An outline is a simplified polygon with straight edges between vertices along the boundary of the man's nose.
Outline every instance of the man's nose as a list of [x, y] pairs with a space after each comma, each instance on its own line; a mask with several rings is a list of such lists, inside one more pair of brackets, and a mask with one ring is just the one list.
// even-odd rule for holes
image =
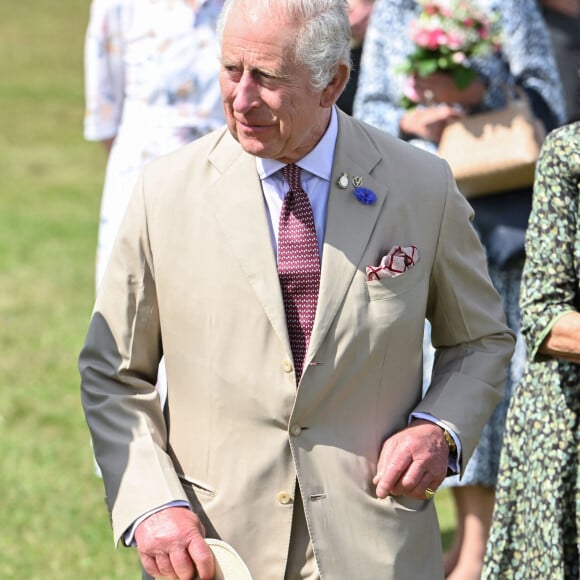
[[249, 72], [244, 72], [236, 88], [236, 93], [233, 104], [235, 110], [239, 112], [244, 112], [257, 105], [259, 100], [259, 94], [255, 80]]

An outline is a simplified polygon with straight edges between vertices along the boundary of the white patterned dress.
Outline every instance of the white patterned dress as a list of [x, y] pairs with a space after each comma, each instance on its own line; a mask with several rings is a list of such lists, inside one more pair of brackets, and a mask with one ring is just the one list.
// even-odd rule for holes
[[100, 212], [96, 272], [96, 286], [100, 283], [120, 224], [139, 173], [145, 163], [179, 147], [223, 124], [224, 120], [218, 81], [219, 68], [216, 23], [223, 4], [222, 0], [200, 0], [196, 11], [184, 0], [93, 0], [85, 45], [85, 81], [86, 111], [84, 125], [85, 139], [92, 140], [115, 139], [108, 161]]

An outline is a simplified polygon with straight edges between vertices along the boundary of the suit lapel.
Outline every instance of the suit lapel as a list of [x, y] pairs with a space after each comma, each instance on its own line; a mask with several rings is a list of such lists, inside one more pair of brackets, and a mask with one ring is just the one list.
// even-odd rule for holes
[[223, 175], [208, 191], [207, 202], [214, 209], [216, 218], [221, 223], [224, 234], [263, 307], [276, 333], [283, 344], [290, 350], [289, 341], [275, 258], [271, 243], [271, 235], [268, 217], [254, 158], [243, 152], [238, 144], [229, 134], [225, 134], [219, 145], [210, 155], [210, 160]]
[[[339, 131], [330, 186], [321, 272], [321, 279], [317, 312], [306, 361], [306, 366], [320, 346], [334, 319], [351, 283], [386, 198], [387, 189], [384, 183], [378, 183], [371, 173], [381, 159], [381, 154], [366, 133], [348, 117], [339, 113]], [[373, 205], [364, 205], [355, 198], [352, 177], [362, 177], [362, 186], [373, 191], [378, 197]], [[338, 179], [344, 171], [349, 176], [349, 184], [347, 189], [338, 188]]]

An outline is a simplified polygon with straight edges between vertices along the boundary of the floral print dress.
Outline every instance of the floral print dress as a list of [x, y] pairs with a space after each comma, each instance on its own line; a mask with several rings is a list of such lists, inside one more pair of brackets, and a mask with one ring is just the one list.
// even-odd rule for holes
[[580, 308], [580, 122], [557, 129], [548, 136], [537, 167], [533, 206], [526, 238], [526, 256], [521, 293], [522, 331], [528, 345], [529, 359], [522, 382], [513, 393], [508, 413], [496, 493], [496, 502], [485, 562], [483, 579], [528, 579], [570, 580], [580, 578], [580, 365], [541, 355], [537, 351], [553, 325], [562, 315]]
[[108, 161], [101, 206], [98, 241], [96, 276], [97, 286], [101, 280], [115, 237], [140, 171], [145, 163], [186, 143], [221, 125], [224, 121], [219, 85], [218, 41], [216, 35], [217, 20], [223, 4], [223, 0], [200, 0], [196, 11], [184, 0], [93, 0], [85, 44], [85, 86], [86, 108], [84, 127], [85, 139], [93, 140], [115, 139]]
[[[473, 0], [474, 4], [485, 12], [497, 15], [502, 33], [502, 53], [479, 57], [473, 61], [472, 66], [487, 85], [487, 91], [479, 108], [472, 111], [497, 109], [505, 106], [506, 86], [513, 82], [530, 91], [542, 102], [552, 121], [558, 124], [564, 120], [564, 102], [556, 65], [550, 47], [549, 35], [535, 0]], [[406, 110], [400, 105], [407, 78], [398, 69], [414, 48], [409, 32], [409, 26], [422, 9], [417, 0], [376, 0], [366, 36], [354, 109], [354, 117], [400, 137], [399, 122]], [[506, 413], [512, 389], [521, 378], [525, 362], [525, 346], [520, 336], [508, 370], [505, 395], [487, 424], [461, 479], [457, 476], [447, 478], [441, 487], [476, 485], [493, 487], [496, 482]], [[523, 262], [522, 257], [503, 266], [489, 263], [490, 277], [501, 296], [508, 324], [514, 332], [519, 333], [519, 291]], [[418, 139], [411, 139], [412, 144], [436, 153], [436, 144]], [[424, 387], [428, 386], [431, 349], [425, 348], [426, 365]], [[438, 337], [432, 337], [435, 345]]]

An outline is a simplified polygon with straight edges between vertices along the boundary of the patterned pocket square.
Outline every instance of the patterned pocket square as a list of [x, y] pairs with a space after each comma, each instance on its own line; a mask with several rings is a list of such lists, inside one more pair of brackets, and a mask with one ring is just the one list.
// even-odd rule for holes
[[382, 259], [378, 266], [366, 266], [367, 281], [378, 280], [383, 278], [399, 276], [405, 272], [417, 263], [419, 259], [417, 248], [413, 245], [404, 247], [396, 244]]

